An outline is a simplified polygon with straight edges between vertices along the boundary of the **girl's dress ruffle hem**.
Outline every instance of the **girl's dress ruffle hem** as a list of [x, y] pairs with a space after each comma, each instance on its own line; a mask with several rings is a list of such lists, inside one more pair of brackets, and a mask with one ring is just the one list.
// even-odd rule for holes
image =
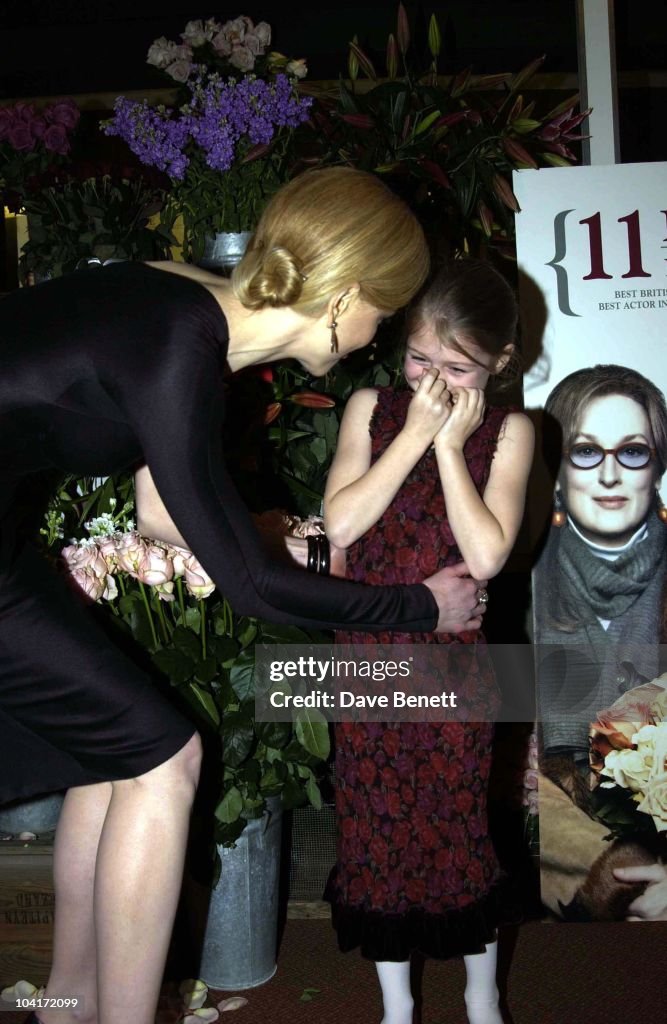
[[415, 953], [442, 960], [483, 952], [486, 945], [495, 940], [498, 926], [518, 924], [523, 916], [513, 884], [502, 877], [485, 895], [468, 906], [437, 913], [431, 913], [414, 907], [403, 914], [388, 914], [382, 911], [369, 911], [361, 907], [340, 904], [336, 893], [334, 868], [327, 884], [323, 898], [331, 904], [332, 924], [337, 933], [339, 949], [344, 953], [359, 948], [363, 956], [374, 961], [406, 961]]

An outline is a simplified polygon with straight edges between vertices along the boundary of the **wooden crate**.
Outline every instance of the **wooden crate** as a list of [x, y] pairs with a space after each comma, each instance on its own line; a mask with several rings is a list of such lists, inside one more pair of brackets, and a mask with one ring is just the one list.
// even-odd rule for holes
[[51, 961], [53, 932], [54, 896], [52, 877], [53, 848], [51, 838], [42, 838], [30, 841], [8, 840], [0, 842], [0, 987], [7, 987], [22, 978], [40, 986], [46, 981]]

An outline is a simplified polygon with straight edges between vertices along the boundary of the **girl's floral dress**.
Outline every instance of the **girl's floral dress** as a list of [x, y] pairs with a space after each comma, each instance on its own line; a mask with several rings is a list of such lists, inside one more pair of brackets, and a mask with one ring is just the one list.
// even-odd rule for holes
[[[359, 947], [372, 960], [406, 960], [414, 950], [440, 958], [482, 951], [484, 944], [495, 937], [495, 888], [500, 872], [487, 829], [486, 802], [493, 730], [491, 705], [496, 697], [494, 675], [479, 631], [459, 634], [337, 633], [339, 643], [478, 645], [463, 678], [460, 659], [455, 689], [468, 698], [470, 708], [484, 706], [486, 721], [362, 722], [341, 722], [336, 727], [336, 807], [338, 823], [337, 862], [326, 889], [341, 950]], [[431, 448], [415, 467], [380, 520], [348, 551], [347, 578], [375, 584], [418, 583], [439, 569], [462, 561], [449, 525], [434, 452]], [[380, 387], [370, 426], [373, 463], [403, 427], [412, 392]], [[480, 494], [486, 483], [499, 433], [508, 410], [488, 407], [482, 424], [466, 443], [464, 452], [469, 470]], [[419, 656], [428, 658], [430, 647]]]

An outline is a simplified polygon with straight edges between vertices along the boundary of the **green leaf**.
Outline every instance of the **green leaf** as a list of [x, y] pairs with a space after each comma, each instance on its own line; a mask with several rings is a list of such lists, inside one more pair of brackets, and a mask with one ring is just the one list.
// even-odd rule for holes
[[255, 691], [254, 681], [255, 679], [255, 660], [254, 649], [245, 649], [239, 654], [234, 663], [230, 668], [230, 681], [233, 688], [239, 699], [243, 701], [254, 697]]
[[419, 124], [414, 132], [414, 136], [418, 136], [424, 133], [441, 115], [440, 110], [435, 110], [425, 117]]
[[304, 805], [306, 801], [305, 791], [299, 782], [293, 778], [288, 778], [285, 783], [282, 792], [282, 802], [285, 809], [292, 809]]
[[194, 695], [204, 711], [212, 725], [217, 728], [220, 723], [220, 716], [213, 696], [192, 681], [189, 686], [190, 692]]
[[311, 804], [314, 807], [318, 810], [320, 810], [322, 806], [322, 799], [320, 790], [312, 773], [306, 782], [306, 793]]
[[317, 758], [324, 760], [328, 757], [330, 750], [330, 742], [328, 724], [322, 713], [315, 709], [300, 709], [296, 716], [295, 729], [298, 740], [307, 751]]
[[172, 639], [175, 648], [181, 652], [187, 655], [194, 660], [198, 660], [200, 655], [201, 649], [200, 641], [190, 630], [183, 626], [177, 626], [174, 631]]
[[216, 808], [215, 812], [215, 816], [222, 824], [231, 824], [239, 819], [243, 806], [243, 798], [238, 788], [233, 786], [225, 795]]
[[249, 646], [255, 639], [257, 635], [258, 629], [256, 622], [250, 618], [239, 632], [237, 638], [238, 642], [242, 648]]
[[153, 655], [153, 661], [162, 672], [167, 675], [171, 682], [177, 685], [184, 683], [192, 677], [194, 670], [194, 665], [193, 660], [181, 651], [173, 648], [167, 648], [156, 651]]
[[255, 731], [258, 738], [265, 746], [280, 750], [288, 744], [292, 735], [292, 727], [290, 722], [255, 722]]
[[208, 657], [200, 661], [195, 670], [195, 678], [199, 683], [206, 684], [210, 683], [218, 675], [218, 667], [217, 658], [213, 655], [209, 655]]
[[238, 767], [251, 753], [255, 740], [254, 730], [252, 720], [241, 712], [231, 712], [223, 716], [222, 727], [223, 762], [232, 767]]
[[201, 613], [198, 607], [186, 606], [185, 611], [184, 624], [187, 629], [199, 635], [201, 626]]

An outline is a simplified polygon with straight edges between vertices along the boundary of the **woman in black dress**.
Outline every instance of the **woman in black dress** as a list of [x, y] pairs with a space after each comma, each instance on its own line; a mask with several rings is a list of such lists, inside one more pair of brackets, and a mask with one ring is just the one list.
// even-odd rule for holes
[[56, 841], [54, 870], [57, 902], [54, 961], [46, 996], [79, 998], [76, 1012], [40, 1008], [36, 1019], [46, 1024], [150, 1024], [153, 1019], [180, 884], [188, 822], [200, 764], [200, 743], [190, 724], [154, 690], [143, 673], [112, 646], [25, 539], [20, 508], [29, 483], [52, 470], [98, 476], [143, 463], [137, 497], [140, 524], [151, 536], [185, 541], [239, 612], [306, 626], [457, 630], [479, 626], [478, 586], [464, 566], [452, 567], [422, 585], [379, 588], [319, 579], [273, 563], [264, 555], [250, 517], [227, 477], [220, 442], [224, 371], [283, 358], [296, 358], [313, 374], [325, 374], [343, 355], [370, 342], [380, 319], [412, 298], [426, 276], [428, 256], [421, 230], [405, 206], [372, 176], [347, 169], [327, 169], [296, 178], [271, 201], [231, 282], [183, 265], [118, 264], [87, 274], [74, 274], [2, 300], [0, 406], [0, 738], [5, 756], [0, 802], [68, 787]]

